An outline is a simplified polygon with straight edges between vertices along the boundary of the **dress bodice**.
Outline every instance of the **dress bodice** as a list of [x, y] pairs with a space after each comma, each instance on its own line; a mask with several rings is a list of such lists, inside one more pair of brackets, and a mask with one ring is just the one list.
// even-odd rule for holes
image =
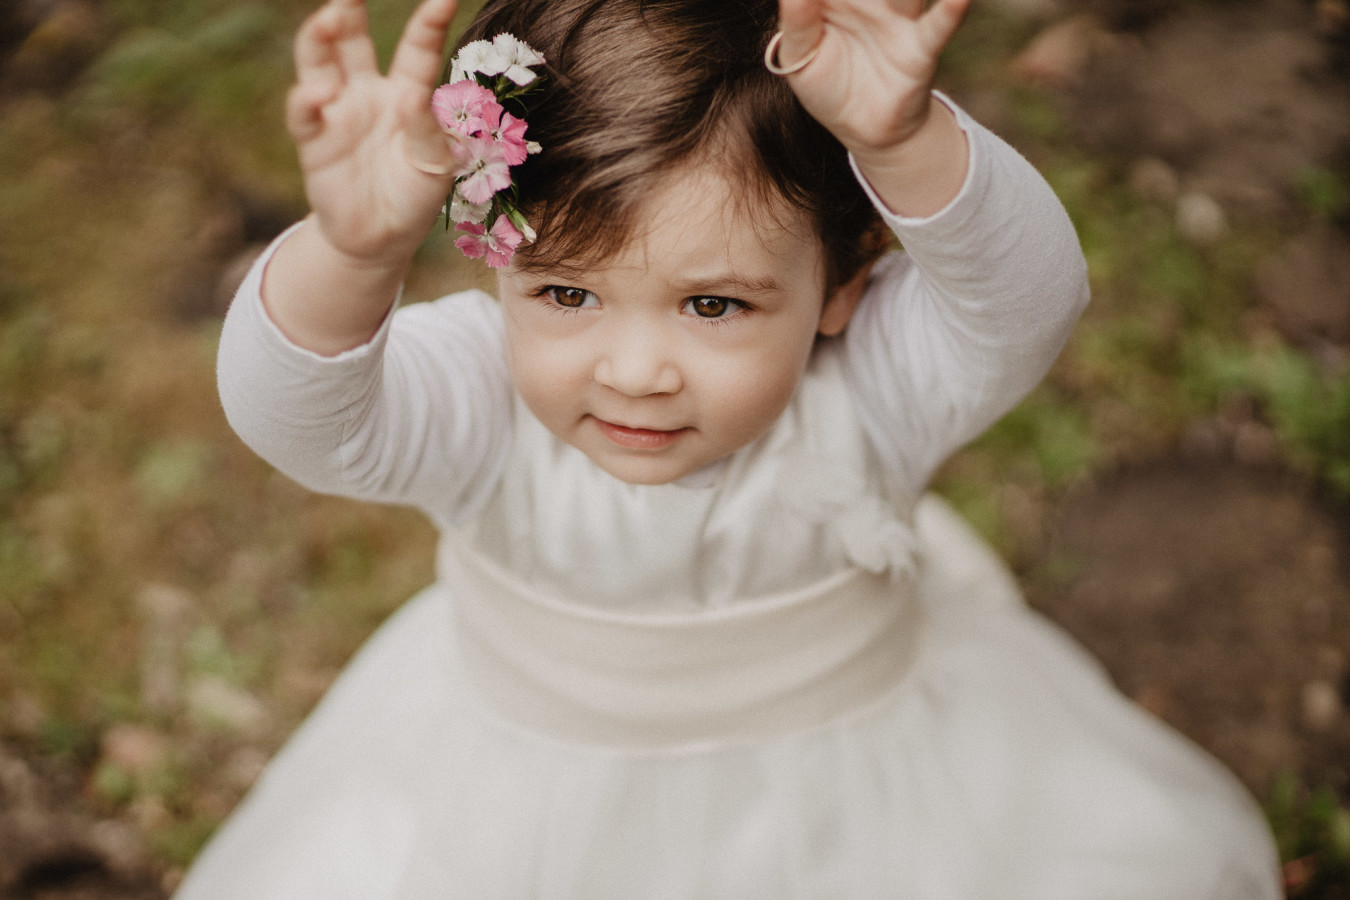
[[592, 463], [582, 452], [554, 437], [522, 404], [517, 403], [514, 447], [497, 491], [473, 523], [447, 534], [447, 540], [465, 542], [492, 558], [540, 592], [616, 612], [674, 612], [716, 608], [817, 583], [853, 566], [877, 573], [901, 574], [912, 565], [913, 539], [909, 520], [915, 498], [895, 496], [855, 413], [836, 353], [828, 342], [817, 349], [797, 393], [771, 430], [733, 455], [670, 485], [637, 485], [621, 482]]

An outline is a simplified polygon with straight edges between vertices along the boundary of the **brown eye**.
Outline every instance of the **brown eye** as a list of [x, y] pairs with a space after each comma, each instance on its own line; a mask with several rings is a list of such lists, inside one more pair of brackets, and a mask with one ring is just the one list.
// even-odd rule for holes
[[592, 293], [582, 289], [570, 287], [555, 287], [547, 288], [547, 293], [556, 304], [563, 307], [575, 309], [584, 307], [595, 297]]
[[724, 298], [712, 297], [698, 297], [691, 300], [689, 304], [694, 314], [706, 318], [719, 318], [726, 314], [732, 302]]

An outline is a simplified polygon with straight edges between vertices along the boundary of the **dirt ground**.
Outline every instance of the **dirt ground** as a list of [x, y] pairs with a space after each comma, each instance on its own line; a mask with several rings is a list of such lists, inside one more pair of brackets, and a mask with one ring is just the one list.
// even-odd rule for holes
[[[1284, 772], [1350, 797], [1350, 509], [1332, 502], [1309, 479], [1288, 473], [1270, 447], [1270, 432], [1256, 411], [1237, 409], [1190, 427], [1178, 447], [1097, 475], [1071, 490], [1039, 522], [1035, 553], [1023, 567], [1030, 600], [1092, 649], [1125, 692], [1215, 754], [1263, 799]], [[1084, 149], [1117, 155], [1136, 172], [1142, 188], [1174, 197], [1210, 197], [1227, 216], [1249, 219], [1285, 217], [1301, 168], [1310, 158], [1343, 172], [1350, 168], [1350, 15], [1344, 3], [1289, 0], [1171, 4], [1146, 0], [1076, 3], [1003, 0], [1044, 24], [1021, 61], [1021, 76], [1051, 85]], [[163, 896], [157, 872], [129, 834], [82, 811], [81, 786], [72, 773], [51, 770], [0, 745], [0, 849], [0, 898], [149, 898]], [[1286, 235], [1260, 270], [1256, 316], [1334, 367], [1350, 364], [1350, 244], [1343, 223], [1322, 222]], [[1350, 886], [1323, 883], [1317, 898], [1350, 897]], [[1306, 894], [1294, 872], [1290, 895]]]
[[1058, 512], [1033, 600], [1098, 654], [1123, 690], [1221, 757], [1249, 786], [1269, 785], [1282, 771], [1298, 770], [1345, 788], [1350, 765], [1350, 718], [1344, 714], [1350, 641], [1350, 586], [1346, 566], [1350, 537], [1345, 511], [1325, 508], [1303, 485], [1277, 472], [1242, 466], [1216, 454], [1164, 460], [1105, 478], [1074, 493]]
[[[1261, 797], [1287, 772], [1350, 797], [1350, 512], [1275, 465], [1265, 424], [1248, 409], [1193, 425], [1173, 453], [1098, 476], [1067, 495], [1047, 523], [1043, 555], [1028, 574], [1031, 600], [1098, 655], [1123, 691], [1222, 759]], [[1347, 18], [1344, 4], [1267, 2], [1190, 5], [1162, 16], [1158, 4], [1101, 4], [1096, 20], [1076, 19], [1077, 34], [1090, 48], [1068, 72], [1062, 95], [1083, 146], [1129, 158], [1141, 189], [1212, 197], [1235, 218], [1281, 220], [1302, 166], [1315, 159], [1344, 171], [1350, 159], [1350, 104], [1347, 100]], [[1256, 317], [1337, 368], [1350, 360], [1350, 244], [1341, 228], [1320, 223], [1288, 238], [1258, 269]], [[1350, 897], [1350, 884], [1322, 883], [1319, 897]], [[1303, 896], [1300, 871], [1287, 871], [1291, 896]]]

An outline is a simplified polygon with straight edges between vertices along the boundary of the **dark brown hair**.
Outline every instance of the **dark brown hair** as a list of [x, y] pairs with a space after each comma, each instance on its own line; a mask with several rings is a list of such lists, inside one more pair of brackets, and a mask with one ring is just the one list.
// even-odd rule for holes
[[525, 97], [529, 139], [540, 142], [544, 150], [513, 170], [521, 206], [540, 238], [517, 253], [517, 264], [529, 269], [603, 261], [631, 232], [642, 204], [661, 178], [686, 162], [715, 162], [733, 184], [742, 184], [757, 213], [794, 210], [804, 213], [825, 250], [827, 291], [847, 281], [884, 249], [886, 237], [880, 218], [853, 177], [844, 147], [803, 109], [785, 80], [766, 71], [761, 57], [776, 24], [776, 0], [491, 0], [462, 36], [461, 43], [509, 32], [546, 56], [541, 89]]

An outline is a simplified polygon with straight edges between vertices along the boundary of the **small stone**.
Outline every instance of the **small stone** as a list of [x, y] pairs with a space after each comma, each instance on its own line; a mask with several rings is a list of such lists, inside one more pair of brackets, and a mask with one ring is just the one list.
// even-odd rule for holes
[[113, 872], [128, 876], [135, 876], [145, 868], [145, 849], [136, 830], [128, 824], [117, 820], [103, 820], [94, 824], [90, 830], [89, 836], [90, 842], [96, 849], [99, 855]]
[[1066, 87], [1079, 81], [1091, 58], [1092, 48], [1103, 29], [1092, 15], [1077, 15], [1053, 24], [1041, 31], [1011, 63], [1012, 73], [1019, 78], [1032, 83], [1056, 87]]
[[137, 828], [144, 833], [152, 833], [167, 827], [173, 823], [174, 817], [163, 799], [156, 795], [151, 794], [137, 797], [131, 803], [128, 810], [131, 819]]
[[1129, 175], [1129, 185], [1140, 197], [1149, 201], [1169, 206], [1175, 203], [1180, 193], [1180, 177], [1174, 168], [1158, 157], [1146, 157], [1135, 162], [1131, 168]]
[[1181, 236], [1190, 243], [1202, 246], [1214, 245], [1227, 234], [1229, 227], [1227, 215], [1222, 206], [1212, 197], [1200, 191], [1190, 191], [1180, 196], [1177, 201], [1176, 214], [1176, 227]]
[[1266, 307], [1272, 310], [1280, 331], [1300, 342], [1321, 340], [1350, 345], [1350, 239], [1330, 226], [1317, 226], [1307, 232], [1290, 238], [1280, 250], [1262, 263], [1258, 269], [1256, 280], [1258, 293]]
[[193, 681], [187, 692], [188, 705], [195, 717], [205, 723], [222, 727], [233, 732], [252, 737], [262, 736], [268, 726], [269, 716], [266, 706], [250, 693], [214, 677], [202, 676]]
[[[1334, 577], [1338, 564], [1338, 557], [1336, 549], [1327, 540], [1315, 540], [1304, 547], [1303, 556], [1306, 565], [1311, 571]], [[1333, 650], [1336, 648], [1323, 648], [1323, 650]]]
[[1346, 670], [1347, 664], [1347, 650], [1334, 645], [1322, 645], [1317, 648], [1317, 657], [1319, 664], [1325, 669], [1334, 673], [1340, 673]]
[[1220, 426], [1210, 418], [1191, 423], [1184, 431], [1181, 437], [1181, 450], [1187, 456], [1198, 459], [1213, 459], [1220, 456], [1227, 447], [1227, 440]]
[[1233, 452], [1235, 459], [1246, 465], [1261, 466], [1273, 463], [1279, 457], [1279, 441], [1273, 431], [1266, 426], [1255, 421], [1243, 421], [1236, 426], [1233, 441]]
[[245, 746], [232, 753], [226, 762], [222, 773], [228, 785], [242, 791], [247, 790], [260, 777], [268, 762], [268, 755], [257, 747]]
[[142, 620], [140, 663], [140, 684], [142, 705], [153, 715], [168, 716], [177, 710], [180, 698], [182, 675], [181, 648], [185, 643], [189, 621], [194, 602], [192, 595], [182, 589], [160, 584], [152, 584], [144, 587], [137, 598]]
[[23, 759], [6, 751], [4, 746], [0, 744], [0, 808], [11, 811], [36, 808], [40, 803], [42, 796], [42, 786], [37, 776]]
[[1341, 700], [1335, 686], [1325, 681], [1313, 681], [1304, 685], [1301, 694], [1301, 702], [1304, 725], [1315, 731], [1326, 731], [1334, 725], [1342, 714]]
[[17, 734], [31, 738], [38, 737], [47, 718], [46, 711], [36, 698], [25, 692], [15, 692], [10, 698], [8, 705], [8, 724]]
[[143, 776], [161, 767], [168, 758], [169, 741], [163, 734], [147, 727], [123, 723], [112, 726], [104, 732], [101, 742], [102, 760], [133, 776]]

